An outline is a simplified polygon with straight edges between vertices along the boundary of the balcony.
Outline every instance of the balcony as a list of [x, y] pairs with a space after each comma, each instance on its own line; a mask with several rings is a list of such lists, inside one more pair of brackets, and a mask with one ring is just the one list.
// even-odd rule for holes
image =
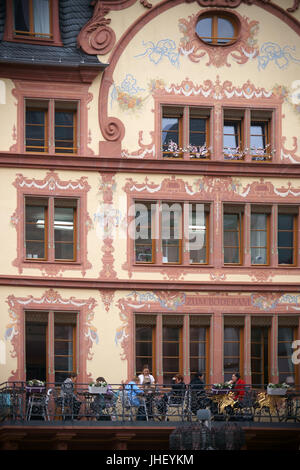
[[168, 386], [160, 385], [145, 391], [136, 399], [129, 385], [112, 385], [110, 393], [97, 393], [89, 388], [88, 384], [76, 384], [73, 389], [66, 392], [61, 384], [46, 384], [42, 386], [29, 387], [23, 382], [7, 382], [0, 385], [0, 446], [12, 445], [18, 441], [18, 445], [31, 447], [38, 439], [38, 448], [44, 448], [51, 443], [69, 446], [70, 442], [77, 448], [81, 445], [91, 445], [91, 440], [98, 439], [106, 450], [115, 441], [113, 448], [124, 449], [124, 442], [132, 441], [131, 445], [149, 449], [149, 441], [157, 449], [168, 448], [169, 435], [180, 426], [199, 423], [199, 410], [209, 410], [210, 425], [217, 427], [230, 422], [238, 423], [253, 439], [253, 432], [262, 443], [262, 436], [276, 431], [281, 443], [283, 434], [289, 442], [299, 439], [300, 417], [300, 388], [291, 388], [283, 391], [284, 395], [269, 395], [267, 389], [257, 390], [245, 385], [244, 393], [239, 399], [235, 397], [235, 392], [231, 390], [220, 390], [208, 385], [202, 390], [192, 389], [188, 386], [178, 394], [174, 395]]

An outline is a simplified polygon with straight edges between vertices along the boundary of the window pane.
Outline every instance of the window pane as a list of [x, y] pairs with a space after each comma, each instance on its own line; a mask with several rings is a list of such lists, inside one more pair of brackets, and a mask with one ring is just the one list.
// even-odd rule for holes
[[179, 355], [179, 343], [168, 343], [164, 342], [163, 345], [163, 355], [166, 356], [170, 356], [174, 357], [174, 356], [178, 357]]
[[180, 329], [175, 327], [163, 327], [163, 337], [164, 341], [179, 341], [179, 335]]
[[55, 337], [56, 339], [73, 340], [73, 333], [74, 327], [71, 325], [67, 325], [55, 324]]
[[30, 206], [26, 204], [26, 221], [25, 226], [26, 248], [26, 258], [28, 259], [37, 258], [41, 259], [45, 258], [45, 206]]
[[199, 147], [203, 146], [206, 142], [206, 134], [196, 133], [190, 133], [190, 137], [189, 141], [190, 145], [194, 146]]
[[205, 371], [206, 367], [206, 359], [204, 358], [191, 358], [190, 361], [190, 369], [191, 375], [194, 373], [201, 371]]
[[206, 347], [205, 343], [197, 343], [192, 342], [191, 344], [190, 342], [190, 356], [205, 356], [205, 353]]
[[178, 373], [179, 369], [179, 359], [175, 358], [171, 357], [173, 358], [163, 358], [163, 368], [164, 372], [169, 372]]
[[195, 327], [191, 326], [190, 329], [190, 340], [193, 341], [205, 341], [206, 339], [206, 328], [202, 327]]
[[251, 216], [251, 229], [254, 230], [266, 230], [267, 226], [267, 216], [266, 214], [252, 213]]
[[267, 264], [267, 249], [263, 248], [251, 248], [251, 264], [258, 264], [256, 265], [263, 264]]
[[294, 264], [294, 254], [293, 249], [278, 249], [278, 264]]
[[152, 343], [150, 342], [137, 342], [136, 345], [136, 355], [139, 356], [152, 356]]
[[232, 263], [236, 264], [240, 262], [239, 253], [239, 249], [237, 248], [224, 248], [224, 263]]
[[137, 241], [136, 240], [135, 249], [135, 256], [136, 262], [146, 262], [151, 263], [153, 259], [152, 256], [152, 240], [150, 240], [151, 244], [145, 245], [146, 244], [141, 244]]
[[57, 207], [56, 205], [54, 216], [54, 227], [55, 249], [55, 259], [74, 259], [74, 225], [75, 209], [72, 207]]
[[290, 214], [278, 214], [278, 229], [281, 230], [293, 230], [294, 222], [294, 216]]
[[239, 227], [239, 215], [237, 214], [224, 214], [224, 229], [227, 230], [237, 230]]
[[204, 118], [190, 118], [190, 132], [196, 132], [194, 131], [205, 133], [206, 131], [206, 119]]
[[73, 344], [72, 342], [64, 341], [55, 341], [55, 354], [58, 355], [64, 355], [64, 356], [73, 354]]
[[240, 328], [238, 327], [225, 327], [224, 330], [224, 338], [225, 342], [226, 340], [239, 341], [240, 337]]
[[45, 37], [46, 34], [46, 38], [50, 36], [50, 29], [49, 6], [49, 0], [33, 0], [33, 5], [34, 27], [34, 31], [37, 33], [42, 33], [41, 37]]
[[293, 334], [293, 328], [291, 327], [279, 327], [278, 330], [278, 341], [284, 341], [293, 342], [294, 339]]
[[199, 36], [203, 41], [207, 42], [211, 42], [212, 32], [212, 18], [204, 18], [199, 20], [196, 26], [196, 31]]
[[18, 31], [30, 32], [29, 10], [29, 6], [28, 1], [30, 0], [14, 0], [14, 16], [15, 30]]
[[[229, 38], [229, 40], [234, 37], [234, 28], [232, 24], [228, 19], [222, 18], [218, 18], [218, 37], [221, 38]], [[225, 39], [220, 40], [219, 38], [219, 43], [225, 43], [230, 42], [227, 40], [223, 40]]]
[[162, 241], [163, 255], [163, 263], [178, 263], [180, 260], [179, 239], [177, 242], [174, 240], [164, 240]]
[[278, 235], [278, 247], [293, 247], [293, 240], [294, 236], [293, 232], [279, 232]]
[[56, 356], [55, 359], [55, 368], [56, 370], [65, 371], [73, 371], [73, 356], [65, 357]]
[[224, 346], [224, 355], [227, 356], [239, 356], [239, 342], [235, 343], [225, 343]]
[[36, 379], [46, 381], [46, 362], [47, 343], [47, 322], [43, 323], [31, 322], [26, 320], [26, 380]]
[[136, 327], [136, 340], [139, 341], [151, 341], [152, 339], [152, 326], [148, 326], [150, 327]]

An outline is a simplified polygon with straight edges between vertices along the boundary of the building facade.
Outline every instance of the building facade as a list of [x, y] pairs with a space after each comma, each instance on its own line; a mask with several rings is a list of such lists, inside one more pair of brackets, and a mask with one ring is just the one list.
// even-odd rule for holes
[[188, 384], [192, 374], [202, 370], [207, 384], [226, 381], [237, 370], [246, 382], [260, 388], [265, 384], [283, 382], [290, 375], [299, 386], [300, 294], [300, 14], [299, 1], [232, 0], [90, 1], [47, 0], [39, 2], [1, 0], [0, 89], [1, 134], [0, 149], [1, 182], [0, 347], [0, 382], [37, 379], [60, 383], [72, 371], [78, 372], [78, 382], [87, 383], [101, 375], [114, 385], [130, 379], [147, 363], [158, 383], [169, 383], [174, 373], [181, 373]]

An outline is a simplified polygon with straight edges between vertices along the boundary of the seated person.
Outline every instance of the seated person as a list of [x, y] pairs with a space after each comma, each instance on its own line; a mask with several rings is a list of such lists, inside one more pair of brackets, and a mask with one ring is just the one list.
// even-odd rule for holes
[[176, 374], [174, 378], [173, 376], [172, 383], [172, 387], [171, 391], [166, 394], [165, 393], [160, 401], [159, 401], [157, 406], [160, 413], [164, 415], [166, 414], [167, 407], [167, 403], [174, 404], [178, 404], [182, 403], [183, 398], [184, 398], [186, 387], [183, 376], [180, 374]]
[[140, 389], [141, 388], [137, 385], [139, 384], [139, 380], [138, 376], [134, 376], [132, 380], [125, 385], [125, 389], [130, 405], [138, 408], [138, 413], [137, 419], [144, 419], [145, 415], [145, 410], [141, 403], [140, 398], [140, 397], [144, 395], [144, 391]]
[[209, 400], [207, 399], [206, 398], [204, 386], [203, 374], [202, 372], [198, 372], [198, 373], [193, 374], [192, 379], [190, 382], [190, 389], [191, 395], [190, 393], [191, 401], [191, 411], [195, 414], [196, 414], [198, 409], [202, 409], [206, 407], [209, 403]]
[[232, 384], [232, 389], [235, 395], [234, 394], [234, 399], [240, 401], [242, 401], [244, 397], [245, 393], [245, 381], [241, 379], [241, 377], [239, 373], [237, 372], [233, 374], [232, 375], [232, 380], [228, 382]]
[[[103, 393], [96, 394], [95, 398], [91, 404], [91, 409], [96, 415], [98, 420], [102, 420], [105, 419], [110, 420], [110, 416], [108, 415], [103, 416], [103, 412], [105, 409], [110, 407], [113, 401], [114, 397], [114, 393], [112, 389], [111, 385], [108, 384], [106, 393], [102, 394]], [[96, 383], [107, 383], [104, 377], [99, 377], [96, 379]]]
[[67, 407], [68, 410], [75, 419], [79, 419], [79, 413], [81, 405], [81, 401], [77, 397], [75, 393], [75, 386], [77, 378], [77, 374], [72, 372], [66, 380], [62, 383], [61, 388], [60, 397], [58, 398], [58, 402], [59, 406], [61, 406], [64, 411], [64, 417], [67, 418], [70, 416], [65, 416], [65, 411]]
[[149, 369], [147, 365], [146, 364], [143, 368], [142, 374], [141, 374], [138, 376], [140, 385], [145, 385], [143, 384], [149, 385], [147, 384], [153, 385], [155, 384], [155, 380], [153, 376], [150, 373]]

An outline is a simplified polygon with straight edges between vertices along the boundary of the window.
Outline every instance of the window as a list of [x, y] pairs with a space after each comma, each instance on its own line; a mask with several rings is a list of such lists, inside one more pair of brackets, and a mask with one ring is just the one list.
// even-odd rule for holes
[[136, 373], [141, 374], [143, 369], [145, 365], [148, 365], [150, 370], [155, 377], [155, 340], [155, 319], [153, 324], [144, 324], [145, 320], [141, 321], [138, 320], [136, 324]]
[[205, 159], [209, 158], [209, 126], [210, 110], [205, 108], [189, 107], [163, 106], [162, 113], [161, 140], [163, 158], [198, 158]]
[[258, 387], [263, 387], [264, 385], [269, 383], [269, 328], [267, 327], [252, 326], [251, 331], [251, 365], [252, 381], [252, 385]]
[[224, 205], [224, 210], [223, 220], [224, 228], [223, 238], [224, 260], [224, 264], [242, 264], [242, 224], [243, 208], [239, 207], [229, 206]]
[[182, 372], [182, 326], [178, 325], [172, 325], [168, 324], [168, 320], [164, 318], [162, 346], [163, 346], [163, 383], [167, 384], [171, 383], [172, 379], [174, 375]]
[[41, 152], [53, 154], [62, 153], [69, 153], [73, 154], [78, 152], [78, 147], [77, 138], [78, 134], [77, 125], [77, 107], [78, 105], [76, 101], [48, 100], [43, 100], [25, 99], [25, 148], [26, 152]]
[[190, 333], [190, 374], [192, 375], [200, 372], [204, 373], [207, 369], [208, 353], [208, 328], [204, 326], [193, 325], [193, 321], [191, 318]]
[[278, 234], [277, 232], [278, 240], [278, 265], [296, 265], [297, 261], [296, 258], [297, 224], [297, 217], [298, 207], [286, 207], [280, 206], [278, 209]]
[[263, 161], [270, 160], [272, 157], [271, 140], [270, 136], [271, 132], [271, 119], [272, 115], [270, 111], [258, 110], [251, 111], [250, 136], [250, 153], [253, 161]]
[[49, 374], [50, 364], [54, 364], [54, 379], [56, 383], [61, 383], [69, 376], [70, 372], [76, 372], [76, 353], [75, 349], [76, 341], [76, 333], [77, 313], [55, 312], [49, 312], [25, 311], [25, 334], [26, 380], [37, 379], [45, 381], [49, 381]]
[[213, 46], [222, 46], [226, 45], [231, 44], [237, 40], [239, 31], [238, 22], [236, 17], [225, 12], [208, 12], [210, 13], [205, 13], [199, 16], [199, 19], [196, 26], [196, 33], [201, 40], [206, 43]]
[[242, 328], [238, 326], [224, 326], [224, 381], [231, 380], [232, 374], [240, 371], [243, 364], [242, 343]]
[[23, 36], [31, 38], [43, 38], [48, 39], [52, 37], [50, 17], [51, 11], [51, 0], [14, 0], [14, 32], [15, 36]]
[[[251, 265], [269, 265], [269, 249], [270, 215], [270, 209], [257, 207], [253, 206], [251, 212], [251, 233], [250, 237], [251, 249]], [[267, 213], [261, 212], [263, 211], [267, 211]]]
[[243, 159], [244, 139], [244, 110], [236, 110], [224, 109], [223, 113], [224, 117], [223, 136], [223, 151], [225, 159], [234, 159], [239, 160]]
[[[130, 227], [134, 228], [134, 233], [130, 231], [129, 235], [134, 241], [134, 246], [135, 254], [134, 258], [136, 263], [163, 264], [208, 264], [209, 260], [209, 218], [210, 208], [209, 204], [195, 203], [166, 202], [162, 201], [151, 202], [147, 201], [135, 201], [135, 219], [134, 224]], [[184, 241], [187, 248], [187, 258], [183, 249]]]
[[182, 263], [182, 205], [177, 203], [162, 203], [162, 239], [161, 237], [162, 244], [162, 259], [163, 263], [175, 263], [179, 264]]
[[208, 231], [209, 225], [209, 205], [207, 204], [203, 205], [204, 211], [199, 209], [199, 204], [193, 203], [189, 203], [189, 244], [190, 264], [207, 264], [209, 259], [208, 246], [209, 235]]
[[[170, 384], [173, 376], [178, 373], [183, 374], [184, 364], [188, 364], [190, 375], [200, 371], [208, 378], [209, 362], [209, 317], [202, 315], [189, 315], [189, 327], [188, 334], [184, 336], [184, 315], [162, 315], [162, 322], [158, 322], [157, 315], [136, 314], [135, 319], [135, 362], [136, 372], [140, 373], [144, 365], [148, 365], [154, 377], [162, 383], [166, 384]], [[161, 370], [160, 377], [156, 377], [156, 360], [160, 364], [159, 369]]]
[[77, 199], [26, 197], [25, 200], [25, 256], [26, 260], [53, 261], [76, 261], [77, 257], [76, 241], [77, 237]]
[[295, 338], [295, 328], [290, 326], [278, 326], [278, 362], [279, 378], [279, 382], [285, 382], [287, 376], [293, 376], [295, 380], [295, 366], [292, 362], [292, 355], [294, 351], [292, 348], [292, 344]]

